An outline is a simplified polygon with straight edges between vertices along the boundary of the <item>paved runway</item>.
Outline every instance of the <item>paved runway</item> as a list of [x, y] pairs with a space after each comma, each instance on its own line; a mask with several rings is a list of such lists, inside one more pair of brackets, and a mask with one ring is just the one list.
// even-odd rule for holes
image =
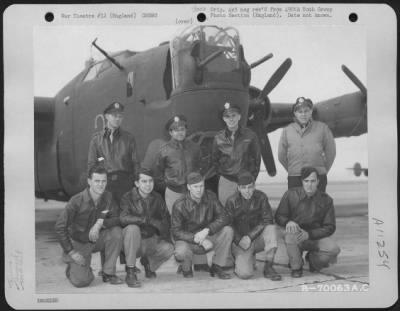
[[[128, 288], [125, 284], [119, 285], [111, 285], [102, 283], [100, 277], [96, 278], [90, 287], [78, 289], [71, 286], [64, 274], [65, 266], [61, 260], [61, 248], [56, 240], [54, 232], [54, 222], [65, 204], [61, 202], [36, 200], [36, 279], [37, 293], [61, 294], [66, 293], [213, 293], [218, 292], [229, 293], [262, 292], [336, 291], [345, 286], [353, 288], [365, 289], [369, 285], [368, 262], [368, 186], [366, 181], [358, 182], [330, 182], [327, 189], [334, 200], [337, 219], [337, 229], [334, 235], [341, 249], [337, 264], [326, 269], [319, 273], [310, 273], [306, 264], [303, 278], [297, 279], [290, 278], [290, 271], [287, 267], [287, 255], [283, 244], [279, 245], [276, 258], [277, 270], [282, 274], [283, 278], [280, 282], [273, 282], [262, 277], [263, 262], [257, 262], [257, 273], [251, 280], [242, 280], [235, 277], [230, 280], [213, 279], [206, 273], [202, 272], [196, 273], [194, 279], [185, 279], [176, 274], [177, 266], [173, 258], [166, 262], [157, 272], [158, 277], [154, 280], [145, 280], [143, 272], [139, 274], [143, 287], [139, 289]], [[260, 183], [256, 186], [269, 196], [272, 208], [276, 209], [280, 198], [287, 188], [285, 184], [266, 184]], [[100, 262], [99, 255], [95, 254], [92, 261], [92, 266], [96, 275], [99, 268]], [[117, 273], [120, 277], [125, 278], [124, 266], [117, 264]], [[142, 268], [139, 262], [138, 267]]]

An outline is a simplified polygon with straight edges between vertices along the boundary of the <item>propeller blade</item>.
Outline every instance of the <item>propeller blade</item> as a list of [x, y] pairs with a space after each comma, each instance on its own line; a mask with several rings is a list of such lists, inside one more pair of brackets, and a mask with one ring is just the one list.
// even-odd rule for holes
[[271, 146], [268, 138], [266, 129], [264, 125], [264, 121], [266, 109], [264, 101], [268, 95], [276, 86], [286, 74], [290, 68], [292, 64], [292, 60], [288, 57], [273, 74], [266, 84], [263, 89], [253, 103], [250, 103], [249, 111], [253, 117], [252, 124], [252, 128], [258, 137], [260, 148], [261, 155], [267, 171], [270, 176], [276, 176], [276, 168]]
[[261, 92], [260, 93], [258, 97], [257, 102], [259, 102], [269, 94], [276, 86], [286, 74], [292, 64], [292, 60], [288, 57], [274, 73], [268, 81]]
[[362, 94], [367, 95], [367, 90], [365, 86], [363, 84], [355, 75], [349, 68], [344, 65], [341, 66], [342, 70], [346, 75], [360, 90]]
[[261, 155], [265, 166], [267, 171], [270, 176], [276, 176], [276, 168], [273, 155], [272, 150], [263, 122], [263, 118], [264, 114], [256, 113], [254, 117], [254, 120], [252, 128], [256, 134], [258, 138], [259, 142]]

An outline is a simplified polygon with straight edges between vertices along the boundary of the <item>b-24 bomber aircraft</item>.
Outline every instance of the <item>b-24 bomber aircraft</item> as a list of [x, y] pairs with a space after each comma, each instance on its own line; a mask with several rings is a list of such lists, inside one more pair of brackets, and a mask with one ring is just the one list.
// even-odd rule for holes
[[[92, 43], [106, 58], [89, 64], [53, 97], [34, 97], [35, 165], [35, 195], [39, 198], [52, 199], [64, 201], [86, 186], [88, 146], [93, 133], [102, 129], [105, 125], [102, 110], [111, 102], [118, 101], [124, 104], [125, 110], [123, 128], [134, 134], [137, 143], [139, 159], [147, 166], [151, 166], [160, 145], [167, 139], [164, 125], [171, 116], [184, 113], [189, 122], [188, 137], [199, 143], [204, 153], [202, 164], [206, 168], [210, 166], [210, 156], [213, 137], [223, 126], [218, 114], [226, 102], [240, 106], [242, 113], [241, 124], [252, 128], [258, 136], [263, 161], [270, 176], [276, 175], [276, 167], [267, 134], [292, 122], [292, 104], [272, 103], [268, 96], [288, 71], [292, 62], [290, 58], [286, 59], [267, 81], [262, 90], [250, 85], [252, 70], [270, 58], [271, 54], [251, 63], [247, 62], [238, 31], [232, 27], [221, 27], [209, 25], [195, 25], [187, 28], [178, 36], [151, 49], [141, 52], [127, 50], [109, 54], [97, 45], [96, 40]], [[332, 98], [315, 104], [314, 119], [326, 122], [335, 137], [357, 136], [367, 132], [367, 90], [357, 77], [344, 64], [341, 69], [358, 87], [359, 91]]]

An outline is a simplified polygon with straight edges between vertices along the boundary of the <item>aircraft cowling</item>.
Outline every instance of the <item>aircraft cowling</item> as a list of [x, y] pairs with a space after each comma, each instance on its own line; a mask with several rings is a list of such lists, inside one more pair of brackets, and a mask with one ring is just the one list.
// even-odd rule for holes
[[57, 146], [56, 141], [53, 136], [54, 130], [54, 112], [56, 100], [55, 98], [40, 97], [34, 97], [34, 149], [35, 183], [35, 197], [48, 199], [51, 198], [64, 200], [67, 199], [61, 185], [59, 178], [57, 151]]

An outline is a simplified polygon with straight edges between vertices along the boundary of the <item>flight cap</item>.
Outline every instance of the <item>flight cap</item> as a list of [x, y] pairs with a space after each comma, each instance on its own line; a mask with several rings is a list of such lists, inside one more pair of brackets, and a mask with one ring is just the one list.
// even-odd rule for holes
[[204, 177], [198, 172], [192, 172], [187, 175], [187, 183], [188, 185], [200, 183], [202, 181], [204, 181]]
[[254, 183], [254, 179], [253, 175], [249, 174], [251, 173], [247, 171], [244, 171], [240, 173], [238, 177], [238, 185], [240, 186], [244, 185], [248, 185]]
[[119, 102], [112, 102], [111, 104], [107, 106], [104, 110], [104, 114], [110, 114], [116, 112], [123, 112], [124, 110], [124, 106]]
[[136, 173], [141, 174], [154, 178], [154, 172], [151, 168], [141, 167], [138, 171], [138, 172]]
[[232, 112], [236, 112], [240, 114], [241, 114], [241, 111], [239, 106], [231, 104], [228, 102], [227, 101], [224, 105], [222, 112], [222, 117], [226, 116], [228, 113]]
[[187, 127], [187, 120], [185, 116], [183, 115], [175, 115], [167, 121], [165, 128], [169, 131], [178, 128], [179, 126], [183, 126]]
[[300, 108], [305, 106], [311, 108], [309, 109], [313, 109], [313, 103], [310, 99], [302, 97], [298, 97], [295, 103], [294, 105], [293, 103], [292, 111], [294, 112]]

